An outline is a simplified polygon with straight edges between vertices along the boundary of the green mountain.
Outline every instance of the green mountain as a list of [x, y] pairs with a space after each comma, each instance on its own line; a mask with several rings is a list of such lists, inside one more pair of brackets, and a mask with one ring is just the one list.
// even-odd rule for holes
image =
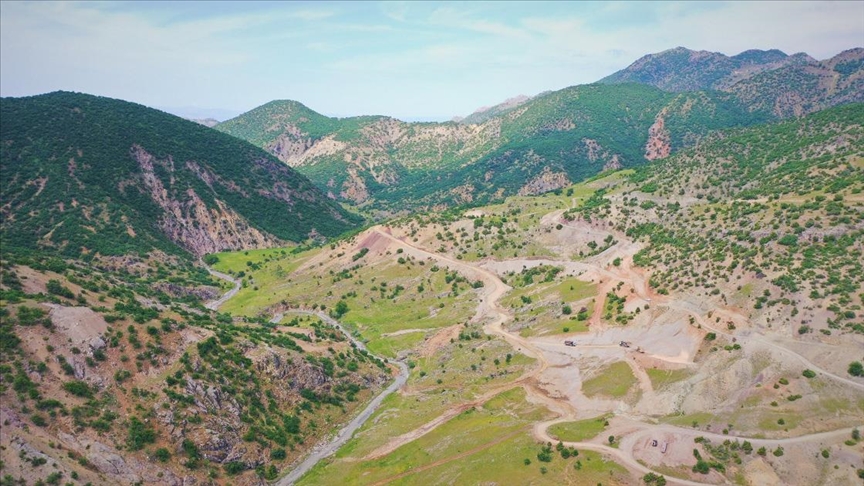
[[694, 51], [681, 47], [645, 56], [626, 68], [600, 80], [602, 84], [635, 83], [645, 84], [674, 92], [717, 90], [732, 93], [742, 103], [754, 110], [767, 111], [780, 118], [802, 115], [840, 104], [864, 101], [864, 48], [849, 49], [827, 60], [818, 61], [803, 53], [789, 56], [778, 50], [749, 50], [732, 57], [705, 51]]
[[605, 85], [575, 86], [541, 95], [497, 112], [480, 123], [408, 123], [385, 117], [338, 119], [324, 117], [293, 101], [272, 102], [216, 126], [217, 130], [248, 140], [272, 153], [308, 177], [330, 196], [386, 215], [412, 208], [431, 208], [498, 200], [509, 194], [536, 194], [559, 188], [611, 168], [632, 167], [690, 145], [713, 129], [758, 123], [771, 118], [760, 110], [750, 111], [726, 93], [696, 93], [678, 94], [639, 84]]
[[73, 257], [82, 253], [121, 254], [153, 248], [176, 252], [176, 245], [196, 255], [223, 250], [268, 246], [284, 241], [299, 241], [315, 235], [334, 236], [355, 226], [359, 220], [323, 196], [309, 181], [257, 147], [187, 120], [129, 102], [76, 93], [58, 92], [26, 98], [5, 98], [0, 101], [2, 119], [0, 157], [2, 164], [2, 228], [4, 245], [21, 248], [47, 248]]

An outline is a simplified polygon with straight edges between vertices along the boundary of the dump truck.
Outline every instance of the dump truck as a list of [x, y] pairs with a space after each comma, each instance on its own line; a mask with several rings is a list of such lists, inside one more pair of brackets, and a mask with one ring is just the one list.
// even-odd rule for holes
[[565, 346], [575, 347], [576, 346], [576, 342], [571, 340], [565, 340], [564, 342]]

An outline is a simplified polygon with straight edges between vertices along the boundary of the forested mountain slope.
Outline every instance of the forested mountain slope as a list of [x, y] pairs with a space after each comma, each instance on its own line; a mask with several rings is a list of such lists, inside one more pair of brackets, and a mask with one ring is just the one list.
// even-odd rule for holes
[[323, 196], [308, 180], [255, 146], [187, 120], [133, 103], [77, 93], [59, 92], [26, 98], [4, 98], [0, 103], [2, 122], [0, 149], [3, 176], [0, 206], [4, 244], [19, 248], [45, 248], [71, 256], [92, 252], [113, 255], [154, 248], [176, 252], [176, 245], [196, 255], [222, 250], [269, 246], [285, 240], [299, 241], [315, 235], [334, 236], [356, 225], [359, 221]]
[[674, 94], [641, 84], [576, 86], [538, 96], [477, 124], [439, 123], [408, 123], [385, 117], [337, 119], [324, 117], [293, 101], [272, 102], [219, 125], [216, 129], [259, 145], [304, 174], [334, 198], [388, 213], [413, 208], [430, 208], [491, 201], [513, 194], [537, 194], [565, 186], [609, 168], [632, 167], [692, 144], [713, 129], [754, 124], [771, 118], [760, 110], [750, 111], [727, 94], [709, 93]]

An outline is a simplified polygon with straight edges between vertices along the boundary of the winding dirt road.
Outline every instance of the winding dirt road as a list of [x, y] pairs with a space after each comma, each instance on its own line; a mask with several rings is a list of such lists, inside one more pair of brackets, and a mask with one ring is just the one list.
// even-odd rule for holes
[[[380, 406], [385, 398], [405, 385], [409, 376], [409, 369], [407, 365], [399, 361], [389, 361], [398, 367], [399, 372], [395, 380], [369, 403], [366, 408], [334, 435], [331, 440], [322, 445], [316, 446], [306, 458], [275, 484], [279, 486], [285, 486], [292, 485], [323, 459], [333, 454], [350, 439], [353, 435], [374, 413]], [[387, 359], [369, 352], [364, 343], [356, 338], [337, 321], [322, 311], [294, 310], [293, 314], [315, 315], [323, 321], [339, 329], [357, 348], [386, 363]], [[205, 307], [212, 310], [216, 310], [229, 299], [238, 293], [242, 282], [228, 275], [205, 266], [210, 274], [222, 279], [232, 282], [235, 286], [218, 299], [207, 303]], [[269, 322], [278, 323], [283, 317], [285, 313], [280, 313], [273, 316]]]
[[[503, 391], [521, 386], [533, 397], [560, 415], [556, 420], [534, 425], [533, 435], [539, 442], [558, 442], [547, 433], [547, 428], [555, 423], [577, 420], [576, 412], [569, 403], [548, 396], [529, 384], [529, 379], [536, 377], [548, 368], [549, 364], [542, 350], [523, 337], [506, 331], [504, 324], [512, 318], [512, 313], [499, 305], [499, 299], [511, 289], [496, 274], [486, 268], [423, 249], [392, 235], [388, 228], [378, 226], [370, 230], [388, 239], [413, 257], [431, 259], [472, 279], [480, 279], [484, 285], [473, 322], [485, 322], [484, 329], [488, 333], [500, 336], [518, 351], [538, 361], [538, 366], [515, 381], [489, 391], [476, 399], [453, 408], [416, 429], [392, 439], [366, 456], [365, 460], [383, 457], [400, 447], [427, 434], [468, 408], [480, 405]], [[529, 266], [546, 265], [561, 266], [570, 271], [590, 270], [612, 281], [625, 282], [632, 286], [637, 296], [658, 305], [681, 310], [693, 316], [704, 328], [732, 337], [729, 333], [711, 327], [700, 310], [680, 303], [670, 296], [661, 296], [651, 291], [644, 275], [632, 267], [631, 257], [640, 248], [636, 243], [626, 242], [607, 251], [626, 257], [619, 268], [605, 268], [594, 262], [557, 261], [550, 259], [519, 260], [505, 263]], [[631, 442], [630, 448], [619, 449], [593, 442], [570, 442], [565, 445], [598, 452], [612, 457], [637, 474], [658, 473], [635, 459]], [[791, 444], [839, 438], [850, 433], [851, 428], [785, 439], [764, 439], [734, 437], [759, 446]], [[833, 374], [817, 366], [798, 353], [774, 343], [755, 333], [746, 336], [785, 353], [793, 355], [804, 365], [832, 379], [863, 389], [864, 385]], [[633, 437], [648, 433], [668, 432], [694, 438], [698, 435], [723, 441], [732, 437], [669, 426], [640, 423]], [[669, 483], [690, 486], [711, 484], [666, 476]], [[653, 392], [649, 378], [633, 369], [644, 392]], [[732, 320], [746, 320], [745, 316], [721, 309]], [[488, 260], [484, 265], [494, 268], [497, 262]]]
[[205, 308], [212, 310], [216, 310], [228, 300], [236, 295], [239, 291], [241, 287], [241, 281], [227, 274], [213, 270], [213, 269], [205, 265], [205, 267], [210, 274], [218, 278], [231, 282], [235, 286], [217, 299], [204, 304]]
[[[507, 331], [504, 324], [513, 318], [512, 313], [499, 304], [499, 300], [511, 289], [491, 270], [506, 265], [523, 265], [527, 267], [541, 265], [560, 266], [571, 272], [591, 271], [606, 280], [600, 291], [616, 282], [625, 282], [633, 288], [635, 295], [655, 305], [682, 311], [692, 316], [704, 328], [725, 336], [743, 338], [793, 356], [805, 366], [829, 378], [859, 389], [864, 389], [864, 384], [833, 374], [814, 364], [805, 357], [754, 332], [730, 333], [713, 327], [704, 316], [707, 310], [669, 296], [661, 296], [652, 292], [644, 274], [632, 267], [632, 256], [641, 247], [636, 243], [624, 240], [603, 253], [623, 257], [620, 267], [607, 268], [602, 266], [597, 258], [579, 262], [544, 259], [517, 260], [504, 262], [486, 261], [481, 266], [429, 251], [393, 236], [389, 228], [377, 225], [368, 231], [386, 239], [412, 257], [432, 260], [473, 280], [480, 280], [485, 285], [479, 290], [480, 300], [471, 322], [482, 323], [485, 332], [502, 338], [518, 351], [537, 361], [537, 366], [514, 381], [494, 388], [473, 400], [457, 405], [417, 428], [392, 439], [366, 456], [364, 460], [380, 458], [427, 434], [469, 408], [481, 405], [498, 394], [521, 386], [531, 398], [542, 403], [560, 416], [556, 420], [535, 424], [531, 433], [539, 442], [558, 442], [548, 434], [548, 427], [556, 423], [577, 420], [577, 414], [568, 401], [551, 397], [534, 386], [532, 380], [548, 369], [549, 364], [543, 350], [527, 339]], [[598, 452], [613, 458], [636, 474], [659, 473], [636, 460], [632, 451], [635, 441], [647, 434], [666, 432], [693, 439], [698, 435], [721, 441], [727, 439], [749, 440], [755, 446], [773, 446], [836, 439], [849, 434], [850, 428], [784, 439], [761, 439], [714, 434], [671, 426], [642, 423], [632, 417], [635, 430], [628, 434], [628, 445], [618, 449], [598, 442], [564, 442], [566, 446]], [[329, 443], [315, 452], [296, 469], [280, 481], [279, 485], [290, 484], [298, 479], [316, 463], [334, 452], [368, 419], [386, 395], [401, 387], [407, 379], [407, 367], [400, 363], [402, 381], [397, 380]], [[239, 282], [229, 276], [210, 270], [211, 274], [235, 283], [235, 288], [216, 301], [207, 304], [208, 308], [216, 309], [239, 291]], [[653, 392], [650, 380], [636, 365], [629, 362], [645, 394]], [[730, 309], [713, 308], [713, 312], [736, 322], [747, 322], [747, 317]], [[668, 483], [692, 486], [710, 484], [667, 476]], [[362, 346], [335, 321], [321, 312], [305, 312], [314, 314], [339, 328], [357, 344]], [[599, 319], [600, 312], [596, 308], [593, 317]], [[381, 482], [398, 479], [400, 475]]]

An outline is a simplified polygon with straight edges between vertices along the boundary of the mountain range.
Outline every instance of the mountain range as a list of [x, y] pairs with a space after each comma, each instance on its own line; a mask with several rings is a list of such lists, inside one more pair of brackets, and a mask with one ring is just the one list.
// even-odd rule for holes
[[485, 107], [454, 123], [408, 123], [386, 117], [329, 118], [293, 100], [274, 101], [217, 125], [216, 129], [258, 145], [308, 177], [330, 197], [383, 217], [415, 208], [439, 208], [493, 201], [512, 194], [537, 194], [565, 186], [610, 168], [634, 167], [694, 145], [711, 130], [740, 126], [749, 126], [813, 112], [833, 105], [864, 101], [864, 48], [850, 49], [826, 61], [816, 61], [804, 54], [787, 55], [777, 50], [749, 50], [735, 56], [678, 48], [642, 58], [627, 68], [590, 85], [576, 86], [531, 97], [519, 96], [492, 107]]
[[863, 423], [864, 275], [864, 49], [851, 49], [823, 62], [802, 54], [752, 50], [731, 57], [679, 48], [648, 56], [596, 83], [510, 99], [447, 123], [411, 123], [384, 116], [329, 118], [293, 100], [275, 100], [225, 122], [190, 120], [122, 100], [69, 92], [0, 100], [0, 484], [311, 484], [598, 484], [709, 484], [859, 484], [863, 474], [859, 425]]
[[802, 115], [840, 104], [864, 101], [864, 48], [848, 49], [829, 59], [818, 61], [804, 53], [788, 55], [778, 50], [749, 50], [731, 57], [715, 52], [695, 51], [679, 47], [659, 53], [644, 56], [626, 68], [600, 80], [603, 84], [615, 84], [633, 82], [654, 86], [664, 90], [675, 92], [714, 90], [729, 92], [752, 110], [764, 110], [779, 118]]

